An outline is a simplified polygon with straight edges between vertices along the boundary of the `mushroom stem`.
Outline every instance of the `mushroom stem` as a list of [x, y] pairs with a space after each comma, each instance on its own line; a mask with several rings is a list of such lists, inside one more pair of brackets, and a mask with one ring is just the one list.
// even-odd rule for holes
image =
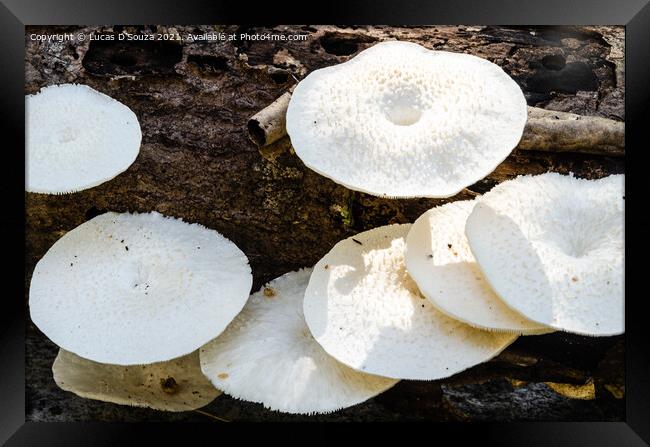
[[517, 148], [523, 150], [537, 150], [555, 152], [574, 152], [615, 156], [624, 156], [624, 149], [625, 123], [614, 120], [592, 116], [586, 116], [570, 113], [547, 110], [533, 107], [528, 107], [528, 118], [522, 138]]
[[[528, 118], [523, 135], [516, 149], [525, 150], [534, 150], [552, 152], [568, 152], [615, 156], [624, 156], [625, 123], [597, 116], [585, 116], [571, 113], [548, 110], [534, 107], [528, 107]], [[271, 145], [286, 135], [286, 113], [293, 87], [275, 101], [248, 120], [248, 130], [250, 138], [255, 144], [261, 147]], [[274, 156], [278, 151], [283, 153], [286, 148], [284, 143], [270, 151]]]
[[250, 139], [258, 146], [266, 146], [278, 140], [286, 135], [286, 113], [294, 86], [288, 91], [286, 92], [265, 108], [250, 118], [247, 125]]

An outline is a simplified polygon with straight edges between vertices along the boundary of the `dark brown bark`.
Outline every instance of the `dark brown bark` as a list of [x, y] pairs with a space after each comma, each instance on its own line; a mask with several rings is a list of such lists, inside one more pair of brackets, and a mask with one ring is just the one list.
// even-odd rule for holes
[[[310, 71], [347, 60], [361, 50], [383, 39], [410, 40], [435, 49], [466, 52], [484, 57], [502, 66], [521, 86], [530, 106], [623, 121], [623, 27], [560, 28], [434, 27], [425, 28], [292, 26], [247, 31], [310, 35], [306, 41], [272, 42], [267, 41], [177, 42], [37, 42], [26, 39], [26, 94], [37, 92], [42, 86], [70, 82], [84, 83], [130, 106], [139, 118], [143, 134], [141, 152], [134, 164], [123, 174], [95, 188], [69, 195], [26, 194], [26, 287], [35, 264], [59, 237], [93, 216], [106, 211], [158, 212], [202, 224], [223, 233], [246, 253], [253, 269], [255, 290], [269, 280], [291, 270], [315, 264], [337, 241], [364, 230], [390, 223], [411, 222], [428, 209], [445, 201], [464, 199], [486, 191], [499, 182], [517, 175], [556, 171], [593, 179], [624, 171], [623, 157], [517, 150], [488, 177], [448, 200], [419, 199], [391, 200], [353, 192], [307, 169], [290, 150], [285, 137], [266, 147], [263, 155], [248, 137], [247, 120], [273, 102]], [[485, 396], [486, 406], [496, 398], [491, 388], [470, 388], [512, 376], [536, 384], [547, 381], [583, 382], [596, 375], [598, 364], [617, 337], [598, 340], [554, 334], [537, 338], [543, 347], [528, 342], [512, 347], [537, 360], [534, 365], [516, 366], [509, 360], [485, 364], [441, 383], [405, 383], [360, 409], [342, 412], [340, 418], [369, 417], [393, 419], [415, 414], [414, 418], [480, 418], [457, 404], [460, 395]], [[27, 365], [32, 366], [31, 417], [47, 419], [48, 398], [69, 403], [66, 411], [80, 418], [97, 417], [95, 402], [79, 404], [86, 410], [72, 411], [74, 398], [53, 389], [45, 364], [56, 352], [36, 333]], [[548, 411], [541, 418], [623, 419], [616, 400], [581, 402], [579, 408], [542, 390]], [[224, 411], [233, 417], [265, 419], [279, 416], [225, 398], [213, 411]], [[221, 26], [179, 27], [122, 27], [134, 33], [211, 31], [240, 32], [242, 28]], [[560, 356], [548, 364], [546, 357], [557, 340], [568, 343]], [[120, 30], [108, 27], [66, 27], [69, 32], [112, 32]], [[575, 346], [595, 356], [583, 365], [576, 365]], [[54, 27], [28, 27], [27, 35], [33, 32], [52, 33]], [[508, 388], [504, 398], [520, 391], [498, 381], [498, 389]], [[515, 419], [533, 417], [522, 409], [509, 415]], [[412, 394], [424, 396], [418, 405], [405, 403]], [[531, 401], [542, 391], [533, 387], [528, 391]], [[600, 367], [616, 364], [615, 352]], [[600, 392], [609, 389], [601, 379], [596, 380]], [[167, 418], [149, 413], [142, 418]], [[125, 408], [119, 415], [136, 414]], [[602, 377], [615, 377], [610, 371]]]

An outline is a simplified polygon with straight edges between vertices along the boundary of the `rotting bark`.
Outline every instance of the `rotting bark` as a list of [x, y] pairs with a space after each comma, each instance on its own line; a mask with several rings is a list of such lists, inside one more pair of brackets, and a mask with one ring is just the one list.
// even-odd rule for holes
[[525, 150], [536, 150], [554, 152], [575, 152], [616, 156], [624, 156], [625, 147], [625, 124], [619, 121], [598, 117], [589, 117], [566, 112], [550, 111], [534, 107], [530, 107], [528, 111], [528, 120], [521, 140], [517, 148]]
[[[453, 200], [469, 199], [502, 181], [520, 175], [555, 171], [593, 179], [624, 171], [624, 157], [516, 149], [492, 174], [451, 199], [383, 199], [347, 189], [307, 169], [290, 149], [287, 136], [265, 146], [261, 154], [248, 136], [247, 121], [315, 69], [341, 63], [380, 40], [399, 39], [417, 42], [429, 48], [475, 54], [498, 64], [520, 84], [531, 107], [622, 121], [624, 117], [624, 60], [622, 27], [389, 27], [281, 26], [273, 28], [248, 28], [232, 26], [120, 27], [69, 27], [28, 27], [27, 33], [78, 32], [122, 32], [138, 33], [171, 32], [270, 32], [309, 35], [306, 41], [169, 42], [159, 46], [139, 44], [134, 51], [118, 42], [97, 45], [97, 41], [37, 42], [26, 39], [26, 94], [34, 93], [46, 85], [70, 82], [84, 83], [130, 106], [141, 121], [143, 140], [139, 157], [126, 172], [95, 188], [68, 195], [43, 195], [26, 193], [26, 292], [36, 262], [66, 232], [102, 212], [159, 212], [208, 226], [234, 241], [248, 256], [253, 271], [255, 291], [265, 282], [291, 270], [315, 264], [338, 240], [384, 224], [412, 222], [430, 207]], [[329, 415], [300, 417], [271, 413], [256, 405], [221, 396], [204, 411], [232, 420], [458, 420], [471, 419], [624, 420], [624, 390], [611, 365], [622, 365], [622, 351], [611, 348], [623, 337], [589, 338], [558, 334], [522, 337], [496, 359], [439, 382], [404, 382], [365, 404]], [[58, 389], [52, 382], [51, 367], [57, 349], [30, 325], [27, 354], [27, 420], [208, 420], [199, 414], [169, 414], [82, 400]], [[596, 385], [596, 399], [577, 403], [550, 390], [543, 382], [561, 382], [580, 385], [591, 378]], [[482, 404], [468, 409], [469, 401]]]

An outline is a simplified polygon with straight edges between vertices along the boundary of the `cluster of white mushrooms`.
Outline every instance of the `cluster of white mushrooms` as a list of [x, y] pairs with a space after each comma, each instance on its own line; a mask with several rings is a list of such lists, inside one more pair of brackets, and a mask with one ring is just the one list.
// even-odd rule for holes
[[[82, 224], [59, 239], [38, 263], [32, 276], [29, 305], [32, 322], [61, 349], [52, 369], [58, 386], [86, 398], [171, 411], [201, 408], [223, 392], [283, 412], [306, 414], [331, 412], [363, 402], [403, 380], [434, 380], [448, 377], [496, 356], [519, 336], [561, 331], [600, 336], [623, 333], [623, 175], [615, 175], [596, 181], [549, 173], [506, 180], [476, 200], [451, 202], [427, 211], [412, 224], [382, 226], [340, 241], [315, 266], [278, 277], [250, 296], [252, 276], [247, 257], [235, 244], [214, 230], [158, 214], [105, 213]], [[520, 88], [498, 66], [474, 56], [428, 50], [413, 43], [387, 42], [376, 45], [343, 64], [315, 71], [297, 85], [287, 111], [286, 126], [296, 153], [309, 167], [350, 188], [377, 195], [395, 197], [449, 197], [489, 174], [518, 145], [526, 119], [526, 104]], [[137, 118], [126, 106], [83, 85], [46, 87], [40, 94], [27, 97], [28, 155], [27, 190], [35, 192], [61, 193], [86, 189], [124, 172], [138, 154], [141, 136]], [[92, 133], [64, 113], [55, 113], [63, 107], [98, 117]]]
[[35, 268], [30, 287], [30, 315], [35, 325], [62, 349], [53, 367], [55, 381], [62, 388], [87, 397], [166, 410], [189, 410], [206, 405], [220, 393], [201, 375], [197, 350], [222, 332], [246, 303], [252, 284], [252, 276], [246, 255], [233, 243], [215, 231], [196, 224], [191, 224], [155, 213], [146, 214], [106, 213], [89, 220], [66, 234], [51, 247]]

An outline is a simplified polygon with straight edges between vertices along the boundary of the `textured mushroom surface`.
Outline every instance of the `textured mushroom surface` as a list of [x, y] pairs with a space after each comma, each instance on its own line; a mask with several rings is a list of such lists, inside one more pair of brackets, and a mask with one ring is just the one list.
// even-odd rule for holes
[[125, 105], [116, 100], [85, 85], [73, 84], [46, 86], [39, 93], [25, 97], [26, 117], [26, 190], [30, 192], [56, 194], [73, 192], [91, 188], [111, 179], [126, 170], [135, 160], [140, 150], [141, 132], [137, 116]]
[[99, 362], [122, 365], [145, 364], [168, 360], [190, 353], [220, 334], [244, 306], [252, 285], [252, 275], [246, 256], [236, 245], [214, 230], [155, 213], [144, 214], [108, 213], [98, 216], [67, 233], [52, 246], [36, 266], [31, 282], [29, 304], [32, 321], [57, 345], [82, 357]]
[[624, 175], [614, 175], [597, 180], [588, 180], [552, 173], [535, 176], [521, 176], [498, 185], [479, 199], [466, 223], [466, 233], [471, 248], [481, 269], [497, 294], [511, 307], [530, 319], [557, 329], [587, 335], [611, 335], [624, 333], [623, 233], [624, 219]]
[[166, 411], [189, 411], [205, 406], [221, 394], [201, 372], [198, 351], [173, 360], [145, 365], [124, 366], [99, 363], [85, 359], [65, 350], [60, 349], [52, 367], [54, 379], [58, 386], [64, 390], [72, 392], [80, 397], [126, 405], [151, 408]]
[[506, 306], [494, 292], [483, 276], [470, 249], [464, 232], [466, 221], [476, 202], [475, 200], [453, 202], [428, 210], [414, 222], [406, 238], [406, 246], [405, 261], [408, 272], [418, 285], [420, 291], [440, 310], [450, 316], [473, 326], [489, 330], [513, 332], [521, 334], [545, 333], [553, 330], [545, 326], [531, 321]]
[[494, 357], [517, 338], [516, 334], [489, 332], [472, 327], [441, 313], [420, 293], [415, 283], [407, 273], [404, 261], [405, 239], [411, 224], [384, 226], [355, 235], [338, 243], [315, 266], [305, 293], [304, 309], [306, 321], [314, 337], [331, 356], [357, 370], [392, 378], [430, 380], [447, 377]]
[[206, 376], [218, 387], [234, 397], [263, 404], [269, 409], [292, 413], [327, 413], [358, 404], [392, 387], [398, 381], [356, 371], [330, 357], [313, 338], [305, 322], [303, 314], [303, 299], [312, 269], [305, 269], [288, 273], [272, 281], [251, 297], [245, 307], [224, 333], [200, 349], [201, 366]]
[[520, 140], [527, 117], [526, 101], [520, 87], [498, 66], [484, 59], [467, 54], [428, 50], [420, 45], [408, 42], [391, 41], [377, 44], [344, 63], [314, 71], [298, 84], [292, 96], [287, 112], [287, 130], [296, 153], [309, 168], [349, 188], [380, 196], [399, 197], [449, 197], [488, 175], [504, 160]]

